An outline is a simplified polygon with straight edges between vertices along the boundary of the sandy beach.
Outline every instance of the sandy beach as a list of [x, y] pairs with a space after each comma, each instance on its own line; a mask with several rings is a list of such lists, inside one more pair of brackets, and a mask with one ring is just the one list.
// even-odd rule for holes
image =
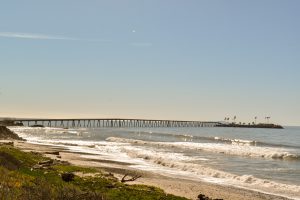
[[[138, 170], [129, 167], [129, 163], [122, 163], [113, 161], [92, 159], [82, 157], [83, 153], [71, 152], [65, 148], [57, 146], [53, 146], [33, 144], [23, 141], [14, 141], [14, 146], [24, 151], [30, 151], [39, 152], [50, 158], [67, 161], [74, 165], [98, 168], [112, 174], [116, 177], [120, 179], [126, 174], [138, 174], [142, 177], [133, 182], [128, 182], [128, 184], [144, 184], [158, 187], [162, 189], [167, 193], [176, 195], [192, 199], [197, 199], [198, 194], [203, 194], [211, 198], [231, 200], [238, 200], [242, 199], [247, 200], [257, 200], [274, 199], [283, 200], [288, 198], [271, 195], [239, 188], [209, 183], [208, 182], [194, 181], [163, 176], [155, 173]], [[50, 153], [59, 151], [59, 156]], [[9, 140], [4, 141], [9, 143]]]

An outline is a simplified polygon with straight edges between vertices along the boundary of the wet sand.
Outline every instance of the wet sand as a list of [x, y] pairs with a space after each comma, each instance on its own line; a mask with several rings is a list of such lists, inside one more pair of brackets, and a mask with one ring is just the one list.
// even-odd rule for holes
[[[197, 197], [200, 193], [212, 198], [217, 198], [227, 200], [269, 200], [273, 199], [280, 200], [287, 200], [287, 198], [271, 195], [239, 188], [198, 181], [193, 181], [182, 179], [163, 176], [155, 173], [138, 170], [131, 168], [129, 163], [123, 163], [115, 161], [92, 159], [83, 157], [83, 155], [89, 155], [84, 153], [71, 152], [67, 149], [63, 147], [33, 144], [22, 141], [14, 141], [14, 146], [26, 151], [33, 151], [43, 153], [44, 155], [53, 159], [64, 160], [78, 166], [82, 166], [98, 168], [107, 172], [113, 173], [115, 177], [121, 179], [126, 174], [132, 175], [137, 174], [143, 176], [133, 182], [128, 182], [128, 184], [144, 184], [158, 187], [162, 189], [167, 193], [185, 197], [191, 199], [197, 199]], [[54, 151], [59, 151], [60, 159], [55, 155], [46, 153]]]

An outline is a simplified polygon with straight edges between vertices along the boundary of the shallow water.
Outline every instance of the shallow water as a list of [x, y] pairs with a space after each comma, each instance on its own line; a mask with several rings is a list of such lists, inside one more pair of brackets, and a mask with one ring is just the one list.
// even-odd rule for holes
[[93, 154], [88, 156], [94, 158], [114, 160], [124, 162], [133, 163], [131, 167], [178, 177], [194, 180], [203, 180], [223, 184], [231, 185], [296, 198], [300, 199], [300, 127], [285, 127], [285, 129], [253, 129], [231, 128], [127, 128], [71, 129], [49, 128], [38, 128], [14, 127], [13, 130], [30, 142], [35, 143], [45, 143], [65, 146], [73, 151], [87, 152]]

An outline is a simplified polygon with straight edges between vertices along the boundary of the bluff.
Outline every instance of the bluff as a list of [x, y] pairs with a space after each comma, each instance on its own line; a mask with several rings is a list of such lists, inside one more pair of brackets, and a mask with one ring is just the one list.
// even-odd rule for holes
[[8, 128], [4, 126], [0, 126], [0, 139], [11, 139], [20, 140], [24, 140], [20, 137], [15, 133], [8, 129]]

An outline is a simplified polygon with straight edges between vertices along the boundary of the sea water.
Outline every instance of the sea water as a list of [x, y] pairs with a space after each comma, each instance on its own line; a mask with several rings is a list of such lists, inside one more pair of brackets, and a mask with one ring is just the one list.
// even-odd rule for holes
[[206, 181], [274, 194], [300, 200], [300, 127], [285, 127], [285, 129], [219, 128], [125, 128], [82, 128], [74, 129], [14, 127], [10, 128], [29, 142], [34, 143], [63, 146], [71, 151], [88, 153], [81, 156], [95, 159], [110, 160], [129, 163], [132, 168], [154, 172], [169, 176], [198, 181]]

